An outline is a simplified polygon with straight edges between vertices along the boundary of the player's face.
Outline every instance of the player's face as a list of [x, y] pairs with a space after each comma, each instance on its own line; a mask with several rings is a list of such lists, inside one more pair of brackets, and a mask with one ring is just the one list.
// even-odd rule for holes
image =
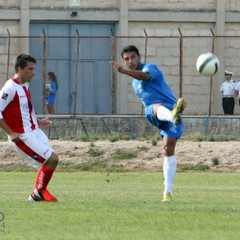
[[136, 70], [140, 69], [141, 64], [140, 57], [141, 56], [139, 56], [134, 52], [125, 52], [127, 53], [123, 53], [123, 64], [126, 66], [131, 70]]
[[24, 68], [23, 69], [19, 67], [18, 69], [18, 73], [19, 79], [20, 79], [22, 83], [29, 82], [30, 82], [33, 77], [35, 74], [35, 63], [31, 62], [27, 62], [27, 66]]

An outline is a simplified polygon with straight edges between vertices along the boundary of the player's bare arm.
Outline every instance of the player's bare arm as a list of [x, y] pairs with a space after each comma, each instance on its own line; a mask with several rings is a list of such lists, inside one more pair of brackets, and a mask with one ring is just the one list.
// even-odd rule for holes
[[148, 81], [150, 78], [150, 74], [145, 72], [140, 71], [142, 70], [126, 69], [122, 64], [116, 63], [118, 62], [111, 61], [111, 63], [114, 69], [119, 72], [123, 74], [127, 75], [136, 79], [144, 81]]

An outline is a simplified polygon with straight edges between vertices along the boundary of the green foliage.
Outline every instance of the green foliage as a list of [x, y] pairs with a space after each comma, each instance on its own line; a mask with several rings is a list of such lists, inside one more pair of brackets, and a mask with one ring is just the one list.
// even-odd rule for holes
[[218, 157], [214, 157], [210, 160], [212, 161], [212, 165], [214, 166], [219, 165], [219, 158]]
[[146, 146], [144, 145], [139, 145], [138, 147], [137, 145], [137, 149], [140, 151], [144, 151], [146, 152], [150, 149]]
[[121, 140], [129, 141], [130, 140], [130, 136], [121, 136]]
[[96, 147], [93, 147], [89, 148], [88, 152], [86, 153], [88, 153], [90, 157], [97, 157], [102, 155], [103, 153], [104, 152], [100, 149]]
[[209, 135], [191, 135], [183, 137], [182, 140], [186, 140], [200, 142], [204, 141], [213, 142], [231, 141], [239, 141], [240, 139], [239, 137], [231, 135], [220, 134], [216, 134], [212, 135], [213, 134]]
[[58, 166], [63, 167], [68, 167], [72, 165], [73, 163], [70, 161], [61, 160], [60, 162], [59, 160]]
[[[31, 172], [36, 171], [29, 165], [18, 165], [13, 163], [10, 163], [6, 164], [0, 164], [0, 172]], [[1, 180], [0, 182], [1, 184]]]
[[77, 141], [88, 142], [93, 142], [98, 140], [98, 138], [96, 137], [83, 134], [84, 135], [81, 135], [75, 139], [73, 140]]
[[107, 161], [98, 159], [96, 160], [88, 161], [79, 163], [75, 163], [70, 161], [61, 161], [59, 162], [58, 171], [62, 171], [75, 172], [83, 171], [102, 172], [122, 172], [124, 171], [123, 166], [120, 165], [115, 163], [116, 164], [108, 163]]
[[108, 138], [109, 141], [111, 142], [115, 142], [120, 140], [119, 136], [117, 135], [110, 135]]
[[115, 152], [114, 157], [116, 159], [131, 159], [137, 157], [137, 153], [134, 151], [128, 151], [121, 149], [119, 149]]
[[81, 156], [77, 153], [73, 152], [70, 152], [67, 154], [69, 158], [77, 157]]
[[156, 146], [158, 141], [156, 139], [152, 139], [152, 146]]
[[108, 164], [104, 161], [99, 160], [95, 161], [87, 162], [80, 163], [75, 165], [75, 169], [78, 170], [76, 169], [83, 171], [102, 171], [104, 168], [106, 171], [107, 165]]
[[179, 164], [178, 167], [178, 171], [202, 171], [209, 170], [210, 168], [209, 166], [201, 162], [200, 162], [196, 164]]
[[84, 162], [77, 164], [74, 166], [75, 170], [80, 171], [84, 171], [101, 172], [123, 172], [122, 167], [121, 165], [114, 164], [110, 164], [106, 161], [102, 160], [95, 160], [97, 161], [85, 162]]
[[[182, 137], [181, 140], [185, 140], [197, 142], [201, 142], [205, 141], [212, 142], [233, 141], [240, 141], [240, 137], [238, 136], [233, 135], [217, 134], [209, 134], [207, 135], [187, 135]], [[111, 142], [115, 142], [121, 140], [130, 140], [130, 136], [121, 136], [117, 134], [108, 135], [106, 136], [102, 136], [99, 138], [95, 136], [89, 136], [84, 134], [74, 139], [65, 137], [64, 140], [80, 141], [87, 142], [93, 142], [99, 140], [99, 139], [104, 140], [108, 139]], [[153, 146], [157, 145], [158, 141], [162, 140], [160, 136], [156, 136], [152, 137], [150, 136], [140, 137], [139, 141], [148, 141], [150, 140]]]

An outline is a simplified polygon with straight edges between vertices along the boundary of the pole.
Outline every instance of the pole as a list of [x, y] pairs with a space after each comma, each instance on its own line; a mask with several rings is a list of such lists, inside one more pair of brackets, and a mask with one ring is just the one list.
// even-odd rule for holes
[[7, 73], [6, 80], [10, 79], [9, 78], [9, 72], [10, 58], [10, 54], [11, 40], [11, 36], [9, 30], [10, 29], [7, 29], [8, 35], [8, 50], [7, 65]]
[[[114, 99], [115, 95], [115, 73], [112, 69], [111, 71], [112, 75], [111, 91], [112, 94], [111, 99], [112, 103], [111, 108], [111, 112], [113, 115], [115, 111], [114, 110], [115, 100], [114, 102], [115, 98]], [[111, 39], [111, 60], [114, 61], [115, 51], [115, 38], [112, 28], [111, 30], [111, 34], [112, 32]]]
[[[143, 29], [145, 36], [145, 45], [144, 58], [144, 62], [146, 65], [147, 57], [147, 51], [148, 39], [148, 35], [145, 29]], [[141, 110], [141, 115], [143, 115], [144, 111], [144, 107], [142, 103]]]
[[182, 72], [183, 64], [183, 36], [181, 31], [179, 27], [178, 30], [180, 34], [179, 50], [179, 80], [180, 78], [179, 87], [179, 97], [181, 98], [183, 94], [183, 70]]
[[[211, 75], [210, 80], [210, 85], [209, 100], [209, 116], [211, 116], [211, 112], [212, 100], [212, 93], [213, 79]], [[214, 53], [214, 45], [215, 35], [212, 29], [210, 29], [210, 30], [212, 34], [212, 53]]]
[[46, 112], [46, 35], [44, 29], [42, 29], [43, 33], [43, 49], [42, 56], [43, 54], [42, 67], [42, 94], [43, 96], [42, 101], [43, 113], [45, 116]]
[[75, 73], [75, 84], [74, 99], [74, 118], [76, 115], [77, 99], [78, 87], [78, 64], [79, 54], [79, 50], [80, 36], [78, 31], [76, 28], [76, 32], [78, 36], [77, 41], [77, 51], [76, 58]]

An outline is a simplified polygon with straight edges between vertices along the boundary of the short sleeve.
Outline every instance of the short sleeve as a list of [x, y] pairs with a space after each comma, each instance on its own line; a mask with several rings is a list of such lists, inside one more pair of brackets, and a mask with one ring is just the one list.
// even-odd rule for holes
[[143, 67], [142, 71], [145, 72], [149, 73], [151, 77], [150, 80], [150, 81], [154, 79], [156, 79], [160, 77], [160, 74], [162, 77], [162, 73], [160, 69], [156, 64], [147, 64]]
[[5, 85], [1, 90], [0, 93], [0, 109], [1, 115], [0, 113], [0, 118], [3, 118], [2, 113], [12, 100], [13, 100], [14, 96], [14, 91], [10, 88]]

